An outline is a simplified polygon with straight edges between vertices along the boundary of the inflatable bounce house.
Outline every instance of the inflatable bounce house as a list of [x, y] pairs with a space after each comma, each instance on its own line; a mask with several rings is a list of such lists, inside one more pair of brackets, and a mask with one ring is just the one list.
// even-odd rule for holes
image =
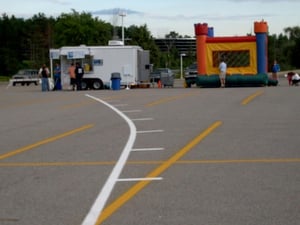
[[226, 86], [263, 86], [270, 85], [275, 86], [277, 85], [277, 81], [269, 79], [267, 72], [268, 70], [268, 40], [267, 38], [268, 26], [266, 22], [262, 21], [260, 22], [254, 22], [254, 28], [255, 36], [214, 37], [214, 31], [212, 27], [208, 27], [207, 23], [194, 24], [196, 39], [197, 65], [198, 75], [195, 82], [198, 87], [220, 87], [219, 74], [219, 64], [223, 58], [227, 65]]

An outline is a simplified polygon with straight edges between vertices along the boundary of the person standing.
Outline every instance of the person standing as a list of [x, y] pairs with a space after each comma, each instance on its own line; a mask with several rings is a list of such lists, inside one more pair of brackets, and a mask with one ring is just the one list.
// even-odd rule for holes
[[50, 72], [49, 71], [48, 66], [47, 68], [46, 64], [43, 64], [39, 71], [39, 75], [41, 78], [41, 82], [42, 80], [41, 84], [43, 93], [45, 91], [49, 91], [49, 82], [48, 80]]
[[227, 65], [223, 59], [222, 59], [221, 63], [219, 65], [219, 77], [221, 85], [221, 87], [225, 87], [226, 78], [227, 66]]
[[54, 69], [54, 86], [53, 90], [60, 90], [62, 89], [61, 84], [61, 69], [59, 64], [57, 62], [56, 65]]
[[76, 86], [76, 79], [75, 68], [74, 63], [71, 63], [70, 67], [69, 67], [68, 71], [70, 78], [70, 84], [72, 88], [73, 92], [75, 90]]
[[276, 62], [278, 61], [274, 60], [274, 63], [272, 67], [272, 78], [273, 80], [277, 80], [278, 82], [278, 73], [280, 70], [280, 65]]
[[82, 79], [84, 74], [84, 70], [80, 64], [80, 63], [77, 62], [76, 65], [75, 72], [76, 76], [76, 80], [77, 90], [82, 90]]

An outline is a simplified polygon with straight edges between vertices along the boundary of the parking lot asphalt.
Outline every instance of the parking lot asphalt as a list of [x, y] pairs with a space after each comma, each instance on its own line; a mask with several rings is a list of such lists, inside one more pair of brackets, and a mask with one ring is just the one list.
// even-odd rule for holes
[[278, 87], [220, 88], [183, 88], [183, 80], [175, 80], [175, 88], [154, 88], [111, 91], [113, 90], [87, 91], [57, 91], [42, 93], [39, 86], [22, 86], [8, 87], [4, 84], [0, 85], [0, 108], [1, 122], [0, 145], [0, 225], [75, 225], [113, 224], [142, 225], [156, 224], [165, 225], [205, 225], [209, 224], [230, 225], [234, 224], [295, 225], [300, 221], [300, 157], [299, 146], [300, 106], [295, 97], [300, 93], [300, 87], [290, 87], [282, 76]]

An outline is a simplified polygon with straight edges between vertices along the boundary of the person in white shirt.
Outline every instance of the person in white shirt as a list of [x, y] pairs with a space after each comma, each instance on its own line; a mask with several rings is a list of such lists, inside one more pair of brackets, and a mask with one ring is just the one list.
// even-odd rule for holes
[[225, 87], [226, 75], [227, 69], [227, 65], [224, 61], [223, 59], [219, 65], [219, 75], [221, 86], [221, 87]]
[[298, 83], [300, 82], [300, 78], [299, 74], [295, 73], [292, 77], [292, 85], [298, 86], [299, 84]]
[[49, 91], [49, 83], [48, 79], [50, 74], [48, 67], [47, 68], [46, 64], [43, 64], [39, 71], [39, 75], [41, 79], [42, 82], [41, 85], [43, 93], [45, 91]]

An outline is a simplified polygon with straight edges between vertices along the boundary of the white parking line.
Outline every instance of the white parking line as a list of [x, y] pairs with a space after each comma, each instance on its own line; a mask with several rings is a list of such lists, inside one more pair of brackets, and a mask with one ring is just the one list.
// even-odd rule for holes
[[130, 133], [129, 138], [123, 150], [121, 155], [111, 173], [96, 199], [89, 212], [82, 223], [82, 225], [95, 225], [97, 219], [101, 213], [115, 185], [118, 180], [120, 174], [128, 158], [130, 152], [134, 144], [136, 137], [136, 128], [133, 122], [124, 114], [113, 106], [102, 100], [93, 96], [86, 94], [86, 96], [95, 100], [105, 105], [110, 108], [123, 118], [128, 124], [130, 129]]
[[164, 132], [164, 130], [148, 130], [144, 131], [137, 131], [137, 134], [152, 133], [163, 132]]
[[154, 119], [152, 118], [138, 118], [134, 119], [130, 119], [133, 121], [149, 121]]
[[126, 111], [120, 111], [123, 113], [128, 113], [137, 112], [141, 112], [141, 110], [128, 110]]
[[157, 151], [164, 150], [164, 148], [136, 148], [132, 149], [132, 151]]
[[156, 180], [161, 180], [164, 178], [160, 177], [151, 177], [147, 178], [122, 178], [117, 180], [122, 182], [123, 181], [147, 181], [151, 180], [149, 181]]
[[119, 107], [128, 106], [128, 104], [116, 104], [112, 106], [116, 107]]

